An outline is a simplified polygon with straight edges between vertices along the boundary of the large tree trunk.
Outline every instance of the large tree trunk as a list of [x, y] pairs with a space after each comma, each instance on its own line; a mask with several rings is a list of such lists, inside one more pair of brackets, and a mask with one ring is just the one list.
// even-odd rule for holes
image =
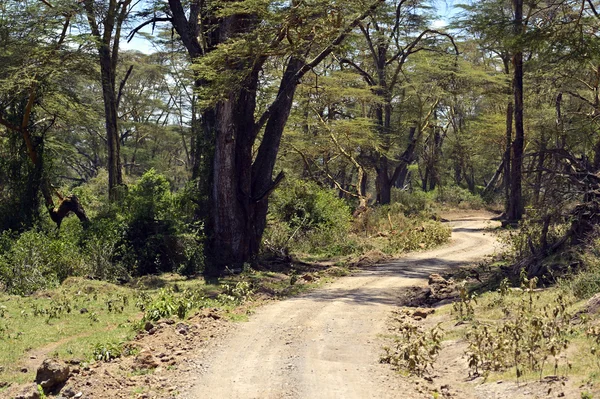
[[[282, 172], [273, 180], [273, 173], [283, 131], [288, 119], [297, 85], [302, 77], [330, 54], [358, 24], [374, 11], [384, 0], [377, 0], [362, 14], [341, 31], [335, 39], [312, 60], [306, 63], [302, 57], [296, 54], [289, 57], [276, 99], [258, 121], [254, 121], [259, 74], [267, 55], [257, 57], [240, 86], [233, 89], [226, 99], [219, 102], [214, 109], [214, 129], [215, 134], [210, 197], [210, 214], [207, 227], [208, 237], [207, 253], [208, 257], [206, 275], [213, 276], [222, 274], [227, 268], [238, 269], [243, 263], [253, 261], [259, 250], [266, 223], [269, 196], [283, 178]], [[209, 11], [203, 10], [203, 2], [193, 0], [190, 4], [190, 12], [186, 13], [180, 0], [168, 0], [171, 13], [170, 20], [193, 60], [236, 34], [251, 32], [259, 22], [258, 18], [248, 14], [234, 15], [216, 20], [204, 33], [198, 23], [198, 17]], [[265, 130], [253, 164], [253, 148], [259, 132], [264, 125]], [[245, 66], [233, 64], [226, 66], [237, 73], [244, 72]], [[198, 36], [203, 37], [204, 45], [199, 43]]]
[[[522, 49], [518, 48], [515, 52], [512, 60], [514, 71], [513, 88], [514, 98], [515, 138], [512, 147], [512, 164], [510, 177], [511, 181], [511, 190], [507, 215], [508, 221], [513, 223], [521, 219], [524, 211], [524, 207], [522, 195], [522, 170], [524, 146], [523, 101], [523, 56]], [[515, 15], [514, 26], [514, 30], [517, 37], [522, 36], [523, 24], [523, 0], [513, 0]]]
[[[130, 0], [117, 1], [110, 0], [104, 15], [97, 15], [97, 10], [93, 0], [83, 0], [87, 19], [98, 50], [105, 115], [107, 146], [107, 169], [109, 177], [109, 198], [112, 202], [118, 199], [118, 187], [123, 184], [122, 173], [122, 166], [120, 156], [120, 140], [118, 130], [118, 106], [120, 95], [117, 94], [116, 79], [121, 30], [129, 11]], [[102, 24], [102, 33], [98, 24]]]
[[514, 112], [512, 100], [507, 104], [506, 117], [506, 142], [504, 158], [504, 166], [503, 181], [505, 193], [505, 214], [508, 215], [508, 211], [510, 206], [511, 178], [510, 180], [511, 173], [512, 157], [511, 151], [512, 147], [512, 134], [513, 116]]
[[109, 198], [112, 202], [118, 199], [118, 187], [123, 184], [121, 159], [120, 158], [120, 143], [118, 129], [117, 101], [114, 84], [115, 80], [115, 73], [112, 69], [111, 55], [107, 47], [101, 44], [99, 52], [101, 71], [103, 98], [105, 114], [105, 119], [107, 146], [107, 167], [109, 182]]

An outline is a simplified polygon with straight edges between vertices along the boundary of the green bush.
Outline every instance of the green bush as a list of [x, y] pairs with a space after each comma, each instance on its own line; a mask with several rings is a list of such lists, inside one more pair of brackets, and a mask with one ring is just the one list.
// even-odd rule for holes
[[130, 273], [138, 275], [154, 274], [162, 272], [181, 272], [188, 275], [194, 274], [202, 270], [204, 262], [200, 231], [190, 231], [187, 224], [182, 223], [184, 216], [178, 211], [177, 202], [177, 197], [171, 193], [170, 185], [166, 178], [151, 169], [143, 175], [137, 183], [131, 187], [126, 197], [123, 212], [125, 227], [118, 258], [125, 266]]
[[37, 230], [29, 230], [20, 235], [13, 243], [10, 248], [0, 256], [0, 279], [6, 286], [7, 291], [14, 294], [29, 294], [40, 289], [54, 286], [65, 280], [68, 276], [81, 275], [85, 270], [85, 259], [76, 241], [50, 235]]
[[472, 194], [469, 190], [456, 186], [448, 186], [446, 187], [438, 187], [435, 192], [435, 200], [438, 202], [443, 203], [448, 205], [465, 209], [482, 209], [485, 205], [483, 199], [478, 195]]
[[430, 194], [419, 190], [415, 190], [411, 192], [394, 188], [392, 191], [392, 204], [399, 204], [403, 213], [407, 216], [427, 214], [429, 215], [433, 213], [432, 207], [433, 201]]
[[353, 243], [348, 241], [348, 234], [351, 223], [351, 214], [350, 207], [331, 190], [324, 188], [313, 182], [298, 180], [287, 180], [272, 196], [268, 218], [268, 226], [264, 236], [265, 247], [285, 253], [289, 250], [313, 253], [335, 255], [345, 254], [353, 251]]

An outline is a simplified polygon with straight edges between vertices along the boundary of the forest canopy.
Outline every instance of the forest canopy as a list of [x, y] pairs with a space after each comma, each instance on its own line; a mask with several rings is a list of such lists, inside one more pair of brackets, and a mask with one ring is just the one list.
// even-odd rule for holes
[[[180, 0], [133, 2], [129, 0], [6, 0], [0, 6], [0, 275], [7, 288], [28, 293], [48, 279], [59, 281], [74, 273], [110, 278], [166, 272], [215, 276], [259, 262], [266, 254], [287, 256], [291, 249], [341, 254], [360, 250], [343, 237], [366, 217], [396, 206], [404, 216], [427, 211], [427, 202], [483, 204], [502, 211], [505, 225], [516, 225], [525, 215], [540, 225], [540, 238], [528, 245], [533, 257], [556, 250], [567, 240], [577, 241], [593, 228], [592, 224], [573, 225], [566, 236], [560, 236], [558, 227], [585, 211], [596, 215], [600, 165], [600, 93], [599, 3], [592, 0], [560, 1], [485, 0], [453, 5], [452, 19], [441, 25], [435, 4], [418, 0], [287, 1], [247, 0], [234, 1]], [[142, 37], [151, 47], [146, 53], [131, 48]], [[22, 248], [38, 247], [35, 259], [25, 259]]]

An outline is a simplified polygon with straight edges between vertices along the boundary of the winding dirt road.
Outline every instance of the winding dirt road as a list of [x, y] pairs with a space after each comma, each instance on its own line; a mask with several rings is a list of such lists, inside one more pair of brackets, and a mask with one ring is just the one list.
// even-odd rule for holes
[[494, 252], [498, 245], [493, 235], [484, 230], [489, 225], [488, 215], [464, 213], [449, 223], [454, 227], [450, 244], [435, 250], [412, 254], [402, 258], [368, 268], [350, 277], [344, 277], [323, 288], [299, 297], [271, 304], [260, 308], [248, 323], [240, 323], [237, 330], [207, 359], [206, 372], [199, 376], [196, 386], [183, 397], [190, 398], [258, 398], [262, 399], [283, 398], [334, 398], [353, 399], [376, 398], [406, 398], [399, 386], [390, 377], [390, 367], [377, 363], [382, 351], [378, 335], [384, 333], [387, 317], [397, 304], [398, 293], [406, 286], [425, 285], [429, 274], [476, 261]]

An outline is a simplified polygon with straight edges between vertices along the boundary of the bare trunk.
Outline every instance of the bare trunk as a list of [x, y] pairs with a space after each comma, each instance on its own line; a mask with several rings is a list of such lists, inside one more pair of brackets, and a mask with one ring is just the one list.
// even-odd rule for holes
[[[507, 215], [508, 222], [515, 222], [521, 219], [523, 215], [524, 209], [522, 194], [522, 172], [524, 145], [523, 102], [523, 54], [521, 49], [517, 49], [513, 56], [514, 79], [513, 81], [514, 103], [515, 137], [512, 147], [512, 164], [510, 177], [511, 183], [511, 190]], [[522, 36], [523, 24], [523, 0], [513, 0], [515, 14], [514, 29], [517, 37]]]
[[504, 168], [503, 179], [505, 194], [505, 213], [508, 214], [510, 194], [511, 190], [510, 180], [511, 170], [511, 162], [512, 156], [511, 152], [512, 144], [512, 134], [513, 116], [514, 112], [512, 100], [507, 104], [506, 119], [506, 147], [504, 157]]
[[107, 146], [107, 168], [109, 180], [109, 198], [112, 202], [118, 199], [118, 187], [123, 184], [122, 173], [122, 169], [120, 157], [120, 143], [117, 122], [117, 102], [114, 85], [114, 72], [111, 67], [111, 58], [107, 47], [102, 46], [99, 51], [101, 71], [103, 97], [105, 113], [105, 119]]

